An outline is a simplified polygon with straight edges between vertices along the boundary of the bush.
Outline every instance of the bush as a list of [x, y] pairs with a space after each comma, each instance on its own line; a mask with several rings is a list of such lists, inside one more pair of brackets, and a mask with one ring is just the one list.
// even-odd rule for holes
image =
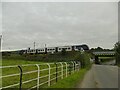
[[114, 47], [115, 51], [116, 64], [119, 65], [120, 63], [120, 42], [117, 42]]
[[66, 49], [64, 47], [61, 52], [62, 55], [65, 55], [66, 53]]
[[81, 62], [81, 68], [85, 68], [90, 66], [90, 55], [86, 52], [80, 52], [76, 55], [75, 60], [79, 61], [78, 60]]

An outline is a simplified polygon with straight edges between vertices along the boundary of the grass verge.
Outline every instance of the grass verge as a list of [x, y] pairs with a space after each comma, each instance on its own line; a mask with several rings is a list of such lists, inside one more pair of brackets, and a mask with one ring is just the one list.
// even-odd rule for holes
[[68, 77], [63, 79], [59, 81], [55, 84], [49, 87], [50, 88], [75, 88], [78, 82], [81, 82], [85, 74], [88, 70], [89, 69], [82, 69], [78, 72], [76, 72], [72, 75], [68, 76]]
[[120, 64], [118, 64], [118, 67], [120, 67]]

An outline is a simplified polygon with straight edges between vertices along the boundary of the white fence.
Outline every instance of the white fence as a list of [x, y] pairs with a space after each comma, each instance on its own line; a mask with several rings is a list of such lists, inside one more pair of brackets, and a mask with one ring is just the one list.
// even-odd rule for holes
[[73, 61], [71, 62], [65, 62], [51, 63], [35, 64], [29, 64], [23, 65], [17, 66], [19, 65], [9, 66], [1, 66], [0, 69], [2, 69], [3, 73], [3, 74], [0, 78], [2, 80], [2, 84], [3, 84], [1, 88], [0, 89], [13, 88], [26, 88], [30, 90], [30, 89], [37, 88], [37, 90], [40, 90], [38, 89], [47, 85], [48, 86], [49, 86], [56, 83], [58, 80], [63, 79], [63, 78], [68, 76], [69, 75], [70, 75], [76, 71], [79, 71], [80, 70], [80, 66], [81, 66], [80, 62], [77, 62]]

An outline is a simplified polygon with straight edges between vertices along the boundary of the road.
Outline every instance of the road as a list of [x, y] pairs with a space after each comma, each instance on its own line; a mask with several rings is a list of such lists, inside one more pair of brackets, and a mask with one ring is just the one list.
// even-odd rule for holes
[[82, 82], [83, 83], [78, 84], [77, 88], [118, 88], [118, 67], [117, 66], [107, 65], [93, 65], [91, 69], [87, 72]]

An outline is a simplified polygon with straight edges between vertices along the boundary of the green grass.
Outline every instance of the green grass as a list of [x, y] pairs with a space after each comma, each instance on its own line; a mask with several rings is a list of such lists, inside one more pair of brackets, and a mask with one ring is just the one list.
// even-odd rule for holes
[[3, 59], [2, 62], [2, 66], [6, 66], [10, 65], [8, 66], [13, 65], [17, 65], [30, 64], [40, 64], [44, 62], [37, 61], [33, 61], [25, 60], [13, 59], [8, 59], [10, 60], [6, 59]]
[[[4, 59], [2, 63], [3, 63], [3, 66], [13, 65], [17, 65], [32, 64], [37, 64], [35, 63], [40, 64], [44, 62], [34, 61], [19, 60], [6, 60]], [[14, 84], [19, 83], [19, 75], [17, 76], [13, 76], [9, 78], [8, 76], [8, 78], [4, 78], [1, 80], [4, 88], [4, 86], [6, 86]], [[20, 72], [19, 71], [18, 67], [14, 67], [12, 68], [8, 68], [2, 69], [2, 74], [3, 76], [12, 74], [16, 74]], [[37, 78], [37, 74], [39, 73], [35, 72], [34, 73], [23, 75], [23, 80], [21, 81], [26, 81], [32, 79]], [[32, 66], [24, 67], [22, 65], [23, 73], [25, 72], [37, 70], [37, 67], [36, 66]], [[23, 85], [22, 87], [25, 88], [29, 88], [37, 84], [37, 80], [31, 82], [30, 83], [24, 84]], [[40, 71], [40, 76], [48, 75], [48, 70], [45, 71], [41, 72]], [[46, 65], [42, 65], [41, 64], [40, 69], [45, 69], [49, 67]], [[41, 79], [40, 80], [41, 84], [43, 82], [45, 82], [45, 80], [48, 80], [48, 77]], [[51, 73], [54, 73], [56, 69], [55, 68], [51, 70]], [[45, 87], [47, 86], [47, 82], [45, 85], [39, 87]], [[52, 74], [51, 79], [55, 77], [55, 75], [53, 75]], [[51, 66], [51, 67], [55, 67], [55, 64], [54, 64], [52, 65]], [[54, 80], [50, 83], [54, 83], [56, 81]], [[65, 66], [65, 64], [63, 64], [64, 66], [64, 70], [66, 69]], [[15, 88], [19, 88], [19, 86], [15, 86], [17, 87], [12, 87]], [[62, 68], [57, 69], [60, 71], [61, 69]], [[58, 75], [61, 75], [61, 73], [58, 73]], [[61, 66], [60, 64], [57, 66]], [[60, 80], [60, 78], [57, 79]], [[64, 73], [65, 74], [65, 70]], [[63, 76], [65, 77], [65, 75]]]
[[55, 84], [49, 87], [52, 88], [75, 88], [77, 84], [81, 82], [84, 76], [87, 71], [87, 69], [82, 69], [78, 72], [75, 72], [75, 73], [71, 75], [66, 78], [63, 79], [59, 81]]
[[99, 57], [99, 59], [115, 59], [115, 57]]
[[[52, 63], [60, 61], [62, 62], [63, 60], [64, 62], [67, 61], [76, 60], [75, 57], [77, 55], [79, 55], [79, 52], [68, 52], [64, 55], [60, 54], [62, 53], [57, 53], [53, 55], [53, 54], [34, 55], [20, 56], [22, 55], [13, 54], [10, 56], [3, 56], [2, 65], [2, 66], [15, 65], [33, 64], [42, 64], [48, 62], [46, 63], [50, 62], [54, 62]], [[82, 79], [84, 75], [87, 70], [88, 69], [82, 69], [78, 72], [76, 72], [70, 76], [69, 76], [66, 78], [64, 78], [61, 82], [60, 78], [58, 78], [58, 82], [55, 86], [55, 87], [54, 86], [54, 85], [50, 87], [50, 88], [54, 87], [52, 88], [58, 87], [59, 89], [59, 86], [63, 88], [70, 88], [74, 87], [74, 86], [78, 81], [82, 80]], [[19, 83], [19, 75], [17, 76], [13, 76], [9, 78], [4, 78], [1, 80], [0, 81], [2, 81], [3, 86], [5, 86], [13, 84]], [[8, 68], [6, 69], [2, 69], [2, 72], [3, 76], [6, 75], [12, 74], [19, 73], [19, 69], [17, 68]], [[29, 80], [30, 79], [37, 78], [37, 72], [34, 73], [25, 75], [23, 75], [23, 81]], [[30, 66], [28, 67], [21, 67], [23, 68], [23, 72], [34, 71], [32, 70], [37, 70], [37, 67], [35, 66]], [[36, 80], [34, 81], [33, 81], [27, 84], [23, 84], [23, 88], [28, 88], [33, 86], [36, 85], [37, 80]], [[44, 75], [48, 74], [48, 69], [47, 71], [41, 72], [40, 71], [40, 76], [44, 76]], [[48, 68], [48, 66], [47, 65], [43, 65], [39, 67], [42, 69]], [[41, 79], [40, 80], [41, 83], [45, 81], [46, 80], [48, 80], [48, 77]], [[55, 69], [54, 69], [50, 71], [52, 72], [51, 73], [55, 72]], [[48, 85], [46, 84], [42, 86], [40, 87], [45, 87]], [[56, 76], [52, 74], [51, 79], [54, 77]], [[54, 80], [50, 83], [54, 83], [56, 81]], [[51, 65], [51, 67], [55, 67], [55, 65]], [[60, 75], [61, 75], [61, 73], [57, 74]], [[87, 57], [84, 59], [88, 59]], [[15, 87], [13, 88], [17, 88], [19, 87]], [[63, 73], [65, 74], [65, 72]], [[63, 76], [65, 77], [65, 75]], [[60, 64], [59, 65], [60, 67]], [[65, 64], [64, 65], [65, 67]], [[65, 83], [67, 84], [64, 84]]]
[[101, 61], [101, 63], [109, 62], [110, 61], [115, 60], [115, 57], [99, 57], [99, 58]]
[[118, 64], [118, 67], [120, 67], [120, 64]]

